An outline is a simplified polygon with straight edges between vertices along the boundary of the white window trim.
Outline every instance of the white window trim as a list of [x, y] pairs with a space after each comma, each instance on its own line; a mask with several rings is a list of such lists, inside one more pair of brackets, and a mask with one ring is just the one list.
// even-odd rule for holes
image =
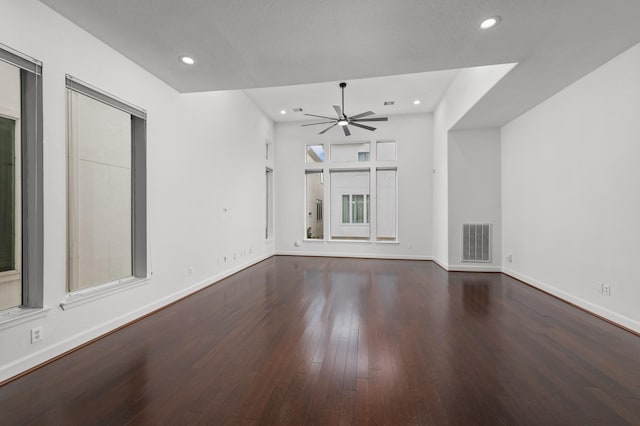
[[150, 277], [139, 278], [131, 276], [126, 278], [98, 285], [77, 291], [69, 293], [65, 299], [58, 304], [63, 310], [67, 310], [85, 304], [89, 302], [107, 297], [125, 290], [127, 290], [146, 284], [150, 281]]
[[16, 307], [0, 311], [0, 331], [9, 328], [34, 320], [44, 317], [52, 309], [49, 307], [38, 308]]

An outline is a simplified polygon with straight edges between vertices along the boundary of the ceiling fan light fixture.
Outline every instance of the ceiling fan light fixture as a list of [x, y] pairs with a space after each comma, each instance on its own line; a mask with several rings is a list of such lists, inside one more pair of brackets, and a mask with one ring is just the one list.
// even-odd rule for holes
[[383, 117], [367, 118], [376, 114], [372, 111], [368, 111], [361, 113], [347, 116], [344, 111], [344, 90], [347, 84], [343, 82], [338, 85], [341, 89], [342, 101], [341, 106], [333, 105], [333, 108], [337, 115], [336, 118], [328, 116], [305, 113], [304, 115], [318, 118], [328, 120], [316, 123], [302, 124], [302, 126], [312, 126], [324, 124], [329, 124], [330, 125], [319, 133], [321, 135], [325, 133], [336, 126], [340, 126], [347, 137], [351, 135], [349, 128], [349, 126], [353, 126], [372, 131], [376, 130], [376, 128], [363, 124], [362, 122], [379, 121], [387, 121], [388, 117]]

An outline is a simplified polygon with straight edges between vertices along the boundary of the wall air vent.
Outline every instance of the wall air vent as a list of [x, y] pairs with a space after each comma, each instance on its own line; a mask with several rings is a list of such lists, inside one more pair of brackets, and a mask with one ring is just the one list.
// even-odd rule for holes
[[297, 107], [299, 108], [293, 108], [293, 111], [296, 112], [302, 112], [303, 110], [304, 109]]
[[462, 262], [477, 263], [487, 263], [491, 262], [491, 224], [463, 224], [462, 235]]

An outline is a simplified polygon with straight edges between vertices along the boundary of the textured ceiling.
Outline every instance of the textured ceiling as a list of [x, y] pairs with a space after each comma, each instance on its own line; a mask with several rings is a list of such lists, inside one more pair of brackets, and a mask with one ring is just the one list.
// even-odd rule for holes
[[[518, 66], [483, 99], [459, 125], [470, 126], [503, 124], [587, 73], [640, 40], [640, 0], [323, 0], [236, 0], [232, 1], [192, 0], [40, 0], [182, 92], [269, 87], [349, 80], [502, 63], [519, 62]], [[502, 15], [502, 24], [484, 33], [477, 27], [484, 17]], [[180, 55], [194, 56], [198, 65], [189, 68], [177, 61]]]

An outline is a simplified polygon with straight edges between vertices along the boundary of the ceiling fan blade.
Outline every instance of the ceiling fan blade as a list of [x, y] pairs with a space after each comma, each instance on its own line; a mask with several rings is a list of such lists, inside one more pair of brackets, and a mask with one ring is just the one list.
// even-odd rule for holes
[[331, 120], [335, 120], [335, 118], [331, 117], [324, 116], [312, 114], [305, 113], [304, 115], [309, 116], [317, 117]]
[[346, 126], [342, 126], [343, 130], [344, 130], [345, 136], [350, 136], [351, 133], [350, 132], [348, 128], [348, 126], [344, 125]]
[[388, 121], [388, 117], [376, 117], [378, 118], [373, 118], [355, 119], [351, 119], [352, 121], [357, 122], [361, 122], [380, 121]]
[[310, 126], [322, 124], [333, 123], [337, 121], [337, 120], [333, 119], [335, 120], [321, 122], [315, 123], [304, 124], [300, 126]]
[[354, 122], [350, 122], [350, 126], [351, 125], [362, 128], [368, 130], [372, 131], [376, 130], [376, 128], [360, 124]]
[[319, 134], [323, 134], [329, 130], [337, 125], [337, 122], [327, 128], [320, 132]]
[[338, 117], [342, 117], [342, 111], [340, 107], [341, 106], [338, 106], [334, 105], [333, 107], [334, 109], [338, 115]]
[[375, 113], [371, 111], [368, 111], [366, 112], [352, 116], [351, 115], [350, 119], [355, 119], [362, 118], [367, 116], [374, 115]]

